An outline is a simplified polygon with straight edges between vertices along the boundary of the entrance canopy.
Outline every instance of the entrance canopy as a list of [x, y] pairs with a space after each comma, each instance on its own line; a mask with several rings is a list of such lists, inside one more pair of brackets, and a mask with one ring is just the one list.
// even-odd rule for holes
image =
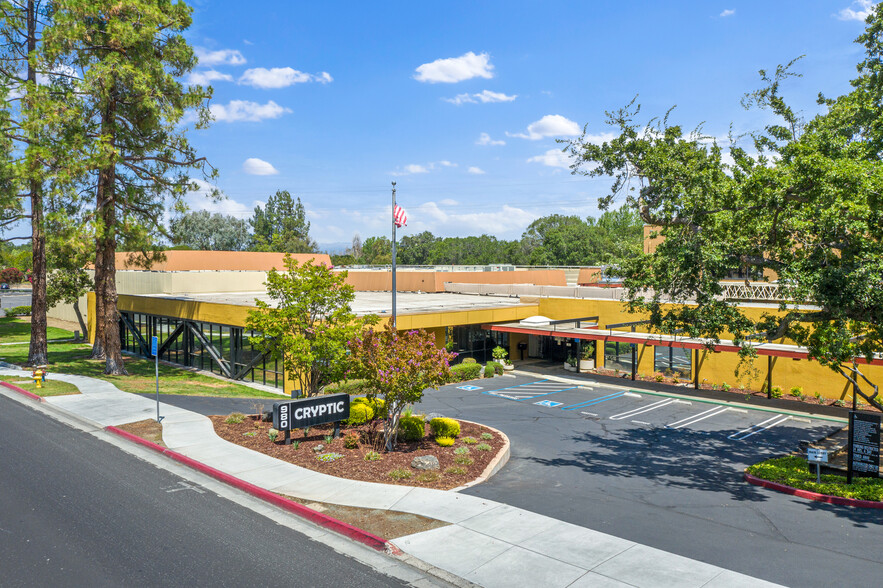
[[[700, 350], [709, 348], [702, 339], [689, 338], [672, 335], [616, 331], [611, 328], [602, 329], [598, 328], [597, 317], [551, 321], [547, 324], [534, 326], [524, 325], [525, 321], [501, 324], [483, 325], [482, 329], [511, 333], [568, 338], [592, 341], [619, 342], [629, 344], [659, 346]], [[808, 359], [808, 350], [803, 347], [765, 342], [755, 342], [751, 344], [760, 356], [791, 358], [796, 360]], [[738, 352], [741, 347], [728, 340], [722, 340], [712, 348], [715, 353], [724, 352]], [[872, 365], [883, 365], [883, 358], [873, 358]], [[864, 358], [856, 358], [858, 363], [870, 363]]]

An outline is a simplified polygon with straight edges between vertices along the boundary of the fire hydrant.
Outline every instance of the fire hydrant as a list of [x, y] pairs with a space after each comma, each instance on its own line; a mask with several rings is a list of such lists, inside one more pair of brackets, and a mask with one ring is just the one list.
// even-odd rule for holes
[[45, 380], [45, 373], [42, 369], [38, 369], [33, 372], [32, 376], [35, 382], [37, 390], [38, 389], [42, 388], [42, 384]]

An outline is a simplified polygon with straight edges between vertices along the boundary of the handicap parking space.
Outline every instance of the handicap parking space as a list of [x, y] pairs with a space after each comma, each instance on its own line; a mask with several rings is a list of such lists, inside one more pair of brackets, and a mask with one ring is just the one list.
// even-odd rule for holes
[[478, 381], [446, 387], [465, 393], [480, 394], [485, 400], [497, 403], [500, 409], [516, 411], [520, 415], [540, 412], [548, 416], [584, 419], [602, 423], [611, 431], [625, 430], [631, 427], [656, 428], [687, 434], [714, 435], [726, 443], [736, 444], [791, 445], [800, 440], [817, 439], [840, 427], [839, 423], [765, 410], [760, 410], [632, 390], [588, 385], [578, 385], [551, 380], [521, 377]]

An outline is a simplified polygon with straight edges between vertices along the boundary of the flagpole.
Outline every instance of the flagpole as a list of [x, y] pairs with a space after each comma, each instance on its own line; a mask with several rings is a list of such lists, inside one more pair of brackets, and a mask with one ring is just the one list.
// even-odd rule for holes
[[396, 182], [392, 180], [392, 267], [392, 312], [391, 323], [394, 330], [396, 326], [396, 222], [395, 218], [396, 198]]

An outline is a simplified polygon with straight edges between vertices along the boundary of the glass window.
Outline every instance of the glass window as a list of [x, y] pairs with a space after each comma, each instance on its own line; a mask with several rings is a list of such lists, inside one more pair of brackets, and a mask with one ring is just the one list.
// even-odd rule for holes
[[666, 374], [678, 374], [682, 376], [690, 377], [692, 364], [692, 354], [690, 349], [660, 346], [654, 346], [654, 371]]

